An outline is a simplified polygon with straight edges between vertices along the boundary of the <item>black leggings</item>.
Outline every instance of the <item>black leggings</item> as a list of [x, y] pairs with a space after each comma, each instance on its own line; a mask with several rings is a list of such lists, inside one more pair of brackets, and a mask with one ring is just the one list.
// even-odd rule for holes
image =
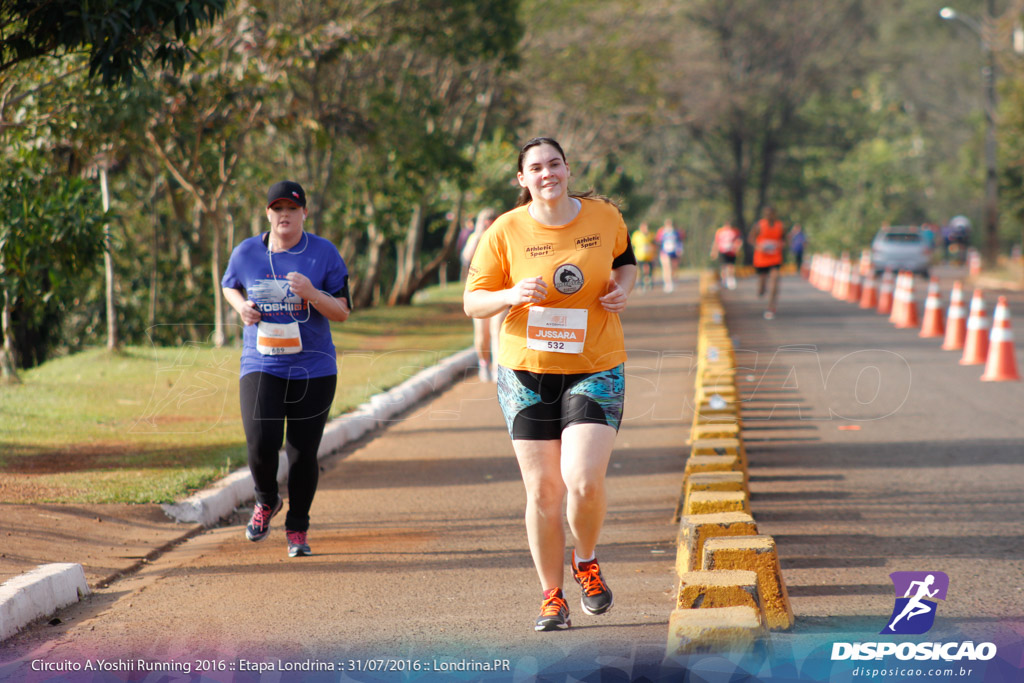
[[317, 488], [319, 469], [317, 454], [336, 388], [337, 375], [313, 378], [285, 379], [265, 373], [256, 372], [243, 375], [240, 380], [241, 414], [248, 447], [248, 464], [254, 480], [257, 502], [273, 507], [279, 495], [277, 476], [279, 457], [287, 421], [287, 438], [285, 446], [289, 464], [288, 486], [289, 508], [285, 522], [286, 529], [292, 531], [307, 531], [309, 526], [309, 511]]

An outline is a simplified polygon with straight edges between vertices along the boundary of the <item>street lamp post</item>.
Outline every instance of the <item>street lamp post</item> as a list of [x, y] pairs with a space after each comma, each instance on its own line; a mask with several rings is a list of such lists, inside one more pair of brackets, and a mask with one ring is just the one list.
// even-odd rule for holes
[[[984, 253], [986, 262], [990, 265], [996, 265], [998, 253], [998, 181], [996, 155], [995, 119], [996, 107], [995, 76], [995, 54], [978, 21], [949, 7], [943, 7], [939, 13], [943, 20], [958, 20], [975, 32], [979, 39], [982, 50], [985, 56], [985, 65], [982, 70], [984, 85], [984, 99], [985, 133], [984, 152], [986, 172], [985, 182], [984, 221], [985, 234]], [[994, 0], [987, 0], [986, 16], [991, 17], [994, 13]]]

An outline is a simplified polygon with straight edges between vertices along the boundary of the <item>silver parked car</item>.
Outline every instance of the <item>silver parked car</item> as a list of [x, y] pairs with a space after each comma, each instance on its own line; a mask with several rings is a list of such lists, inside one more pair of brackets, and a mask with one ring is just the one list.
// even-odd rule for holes
[[872, 243], [872, 263], [877, 274], [887, 270], [895, 272], [908, 271], [928, 277], [931, 258], [931, 248], [918, 228], [914, 226], [893, 226], [880, 229]]

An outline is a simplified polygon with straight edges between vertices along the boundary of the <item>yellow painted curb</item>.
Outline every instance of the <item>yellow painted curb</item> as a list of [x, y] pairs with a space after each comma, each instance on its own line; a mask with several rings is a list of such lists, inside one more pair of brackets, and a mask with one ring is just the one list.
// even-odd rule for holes
[[695, 491], [741, 491], [749, 493], [745, 472], [733, 471], [725, 471], [721, 472], [698, 472], [685, 477], [672, 521], [678, 523], [682, 515], [688, 496]]
[[739, 438], [741, 430], [737, 423], [732, 423], [697, 424], [693, 426], [692, 431], [693, 433], [692, 440], [711, 438]]
[[751, 606], [761, 611], [757, 583], [756, 572], [744, 570], [689, 571], [680, 576], [680, 582], [677, 598], [677, 609], [704, 609], [720, 607]]
[[747, 482], [746, 473], [735, 471], [719, 471], [715, 472], [694, 473], [688, 477], [684, 488], [687, 495], [700, 491], [740, 491], [749, 493]]
[[755, 607], [739, 606], [702, 609], [673, 610], [670, 617], [666, 656], [719, 653], [725, 651], [748, 651], [754, 649], [766, 633], [759, 612]]
[[757, 527], [751, 515], [745, 513], [731, 512], [728, 513], [683, 516], [680, 521], [679, 531], [677, 537], [677, 549], [676, 568], [678, 574], [701, 570], [705, 543], [709, 539], [728, 536], [748, 536], [757, 534]]
[[695, 456], [691, 455], [686, 462], [684, 473], [685, 477], [698, 472], [743, 471], [742, 462], [740, 456], [736, 455], [725, 455]]
[[705, 439], [693, 440], [691, 444], [691, 455], [697, 456], [702, 455], [737, 455], [741, 456], [743, 452], [742, 442], [736, 438], [722, 438], [718, 439]]
[[785, 630], [791, 628], [794, 622], [794, 616], [780, 568], [774, 538], [766, 535], [734, 536], [728, 538], [709, 538], [703, 545], [701, 569], [706, 570], [748, 570], [757, 572], [760, 596], [768, 627], [774, 630]]
[[690, 493], [684, 504], [684, 515], [714, 514], [732, 512], [741, 512], [750, 514], [749, 500], [746, 491], [695, 491]]

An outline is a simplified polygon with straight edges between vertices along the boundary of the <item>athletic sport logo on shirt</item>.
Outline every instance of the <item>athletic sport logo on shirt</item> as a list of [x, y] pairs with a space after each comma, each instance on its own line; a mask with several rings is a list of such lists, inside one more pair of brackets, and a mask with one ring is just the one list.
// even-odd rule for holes
[[574, 265], [570, 264], [564, 264], [556, 269], [554, 277], [554, 284], [557, 291], [567, 295], [576, 293], [583, 287], [584, 279], [581, 269]]
[[580, 250], [599, 247], [601, 246], [601, 234], [594, 234], [591, 235], [580, 237], [575, 240], [575, 244], [576, 250]]
[[896, 597], [893, 611], [887, 625], [880, 634], [923, 634], [933, 626], [937, 608], [937, 600], [945, 600], [949, 585], [949, 578], [945, 573], [937, 571], [920, 572], [910, 571], [902, 571], [889, 574], [894, 585]]
[[525, 247], [526, 256], [529, 258], [535, 258], [547, 256], [553, 254], [554, 250], [553, 244], [542, 244], [538, 245], [530, 245]]

